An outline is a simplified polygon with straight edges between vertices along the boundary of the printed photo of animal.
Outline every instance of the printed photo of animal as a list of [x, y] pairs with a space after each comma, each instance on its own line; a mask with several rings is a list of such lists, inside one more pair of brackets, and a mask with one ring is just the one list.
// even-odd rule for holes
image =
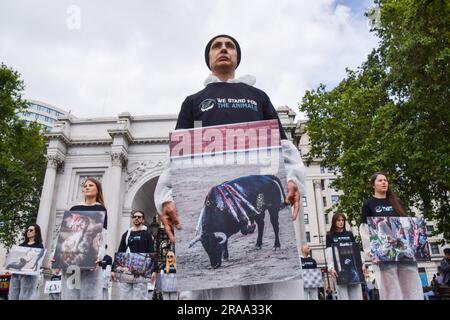
[[291, 208], [284, 203], [287, 190], [287, 182], [282, 157], [279, 157], [277, 170], [272, 172], [263, 172], [261, 165], [255, 164], [214, 165], [207, 167], [171, 167], [173, 194], [182, 229], [175, 231], [176, 240], [178, 287], [180, 291], [216, 288], [268, 283], [301, 278], [301, 268]]
[[368, 217], [368, 223], [370, 235], [370, 243], [373, 262], [385, 262], [394, 261], [398, 262], [405, 261], [425, 261], [430, 260], [430, 256], [429, 245], [426, 230], [426, 221], [421, 217]]
[[9, 271], [10, 273], [25, 274], [30, 274], [30, 275], [39, 273], [43, 258], [46, 250], [46, 249], [15, 246], [13, 246], [10, 250], [6, 258], [3, 269]]
[[75, 265], [83, 269], [90, 269], [95, 267], [99, 249], [103, 240], [102, 237], [103, 221], [106, 213], [99, 211], [82, 211], [78, 212], [72, 211], [66, 211], [64, 214], [58, 238], [54, 257], [55, 261], [52, 266], [54, 268], [60, 268], [65, 270], [71, 265]]
[[280, 180], [275, 175], [250, 175], [225, 182], [212, 188], [206, 197], [203, 209], [200, 214], [196, 232], [196, 238], [190, 243], [190, 247], [200, 241], [209, 257], [212, 268], [219, 268], [223, 259], [229, 259], [228, 244], [231, 236], [239, 232], [245, 235], [253, 233], [257, 225], [257, 238], [255, 247], [261, 250], [264, 231], [264, 220], [266, 211], [268, 211], [275, 238], [273, 247], [274, 251], [280, 248], [278, 212], [285, 206], [284, 200], [286, 196]]

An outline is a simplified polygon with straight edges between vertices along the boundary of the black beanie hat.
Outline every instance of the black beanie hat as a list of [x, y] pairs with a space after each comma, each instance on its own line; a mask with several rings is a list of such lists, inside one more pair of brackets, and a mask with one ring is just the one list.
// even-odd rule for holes
[[209, 61], [209, 52], [212, 44], [214, 40], [220, 37], [225, 37], [230, 39], [231, 40], [232, 40], [236, 47], [237, 55], [237, 63], [236, 68], [239, 66], [241, 58], [241, 50], [239, 44], [236, 39], [228, 35], [221, 34], [214, 37], [210, 40], [206, 46], [205, 51], [205, 60], [208, 67], [210, 70]]

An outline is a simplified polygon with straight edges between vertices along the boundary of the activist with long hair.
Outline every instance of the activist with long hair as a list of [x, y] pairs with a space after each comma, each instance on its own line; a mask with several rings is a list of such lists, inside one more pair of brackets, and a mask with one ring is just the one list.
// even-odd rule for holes
[[[37, 298], [37, 290], [39, 275], [33, 275], [17, 274], [13, 273], [11, 277], [9, 291], [9, 300], [32, 300]], [[36, 224], [30, 224], [26, 229], [24, 233], [24, 241], [18, 246], [24, 247], [37, 248], [44, 249], [41, 232], [40, 226]]]
[[107, 210], [105, 206], [103, 193], [101, 184], [96, 178], [88, 177], [83, 185], [84, 202], [78, 205], [71, 207], [69, 211], [100, 211], [105, 212], [105, 216], [100, 240], [98, 244], [99, 249], [95, 268], [91, 270], [81, 270], [79, 279], [80, 285], [79, 289], [75, 288], [69, 288], [67, 285], [67, 278], [71, 276], [65, 270], [62, 275], [62, 281], [61, 285], [62, 291], [62, 300], [102, 300], [102, 293], [103, 275], [102, 270], [99, 266], [105, 253], [105, 247], [107, 224]]
[[174, 251], [168, 251], [166, 255], [166, 259], [165, 263], [161, 265], [161, 269], [163, 273], [162, 286], [163, 300], [176, 300], [178, 296], [177, 292], [176, 279], [176, 257]]
[[[380, 300], [423, 300], [423, 292], [416, 262], [381, 262], [373, 265], [376, 281], [379, 287]], [[390, 189], [387, 174], [381, 171], [373, 174], [370, 180], [372, 191], [372, 196], [364, 201], [362, 208], [362, 212], [360, 228], [360, 233], [365, 254], [370, 257], [370, 247], [369, 230], [367, 222], [367, 217], [407, 217], [406, 211], [397, 195]]]
[[[355, 239], [352, 232], [346, 230], [346, 216], [342, 213], [337, 213], [333, 215], [330, 229], [326, 236], [326, 251], [328, 263], [328, 268], [335, 282], [338, 298], [340, 300], [363, 300], [361, 284], [348, 284], [346, 285], [337, 283], [337, 279], [338, 275], [335, 268], [332, 250], [333, 250], [332, 245], [340, 243], [355, 243]], [[362, 264], [363, 272], [367, 272], [364, 263]]]

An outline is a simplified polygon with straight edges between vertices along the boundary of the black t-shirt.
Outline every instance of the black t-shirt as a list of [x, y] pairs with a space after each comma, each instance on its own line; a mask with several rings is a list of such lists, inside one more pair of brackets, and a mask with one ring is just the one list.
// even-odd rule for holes
[[62, 276], [61, 274], [57, 275], [56, 274], [52, 274], [50, 280], [53, 281], [60, 281]]
[[301, 257], [302, 269], [315, 269], [317, 268], [317, 264], [315, 260], [311, 257], [306, 257], [308, 258]]
[[392, 207], [390, 202], [387, 198], [381, 199], [373, 197], [369, 197], [363, 204], [362, 209], [361, 223], [367, 224], [367, 217], [377, 217], [375, 216], [384, 217], [397, 217], [401, 215]]
[[101, 262], [101, 266], [104, 271], [106, 269], [108, 265], [111, 265], [112, 267], [112, 257], [108, 255], [105, 255], [102, 260]]
[[[170, 264], [169, 267], [169, 271], [168, 273], [176, 273], [176, 269], [174, 265], [172, 264]], [[166, 270], [166, 265], [165, 263], [160, 265], [160, 270], [163, 270], [164, 273], [167, 273]]]
[[332, 244], [336, 243], [340, 243], [355, 242], [355, 239], [352, 232], [350, 231], [345, 231], [345, 230], [341, 232], [329, 233], [326, 236], [326, 246], [327, 248], [332, 246]]
[[103, 211], [105, 212], [105, 216], [103, 228], [106, 229], [107, 229], [107, 211], [105, 207], [99, 204], [96, 204], [92, 205], [78, 205], [74, 206], [69, 210], [72, 211]]
[[264, 91], [243, 83], [237, 83], [218, 82], [209, 84], [202, 90], [195, 94], [188, 96], [183, 103], [177, 120], [176, 129], [189, 129], [194, 127], [194, 121], [202, 121], [202, 127], [265, 120], [277, 119], [280, 127], [280, 139], [287, 139], [276, 111], [267, 95]]
[[19, 246], [26, 247], [37, 248], [41, 248], [43, 249], [44, 247], [42, 243], [37, 243], [29, 244], [26, 242], [24, 242], [19, 245]]
[[[141, 230], [139, 231], [131, 231], [128, 240], [128, 247], [130, 248], [130, 252], [135, 253], [154, 253], [154, 245], [152, 237], [150, 233], [146, 230]], [[126, 252], [127, 248], [126, 239], [128, 232], [125, 232], [122, 237], [119, 247], [118, 252]]]

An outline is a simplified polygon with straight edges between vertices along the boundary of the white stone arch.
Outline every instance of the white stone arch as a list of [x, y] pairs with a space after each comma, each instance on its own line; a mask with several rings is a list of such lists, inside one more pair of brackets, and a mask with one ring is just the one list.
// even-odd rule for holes
[[[139, 177], [133, 181], [130, 177], [133, 177], [133, 171], [130, 172], [126, 178], [128, 182], [132, 182], [132, 185], [126, 182], [125, 188], [126, 192], [122, 210], [123, 220], [132, 222], [128, 220], [131, 215], [132, 210], [141, 209], [145, 211], [145, 219], [147, 224], [151, 224], [156, 212], [154, 204], [153, 192], [159, 177], [162, 173], [164, 169], [163, 161], [158, 162], [149, 162], [152, 163], [151, 167], [145, 165], [145, 163], [141, 162], [142, 165], [137, 168], [138, 172], [140, 169]], [[141, 198], [147, 195], [142, 195], [143, 191], [147, 191], [148, 195], [148, 200], [143, 199]], [[136, 205], [137, 202], [147, 202], [143, 205]]]

